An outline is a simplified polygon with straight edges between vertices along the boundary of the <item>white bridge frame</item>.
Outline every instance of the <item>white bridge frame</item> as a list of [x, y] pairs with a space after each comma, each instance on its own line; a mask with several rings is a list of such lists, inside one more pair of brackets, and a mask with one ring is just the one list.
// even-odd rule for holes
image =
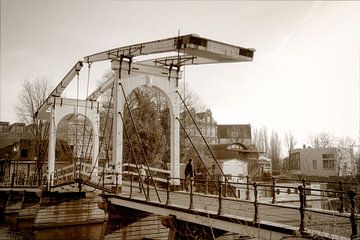
[[[180, 157], [179, 134], [179, 124], [176, 119], [180, 113], [179, 100], [177, 95], [178, 81], [181, 77], [181, 66], [188, 65], [252, 61], [255, 50], [228, 44], [200, 37], [194, 34], [193, 34], [137, 44], [113, 49], [84, 57], [84, 62], [91, 64], [100, 61], [111, 61], [111, 66], [116, 78], [106, 82], [101, 86], [86, 99], [80, 101], [81, 108], [73, 108], [77, 105], [75, 100], [60, 98], [63, 91], [79, 72], [83, 65], [83, 61], [78, 61], [70, 71], [52, 92], [36, 113], [38, 118], [50, 121], [48, 164], [48, 180], [53, 179], [55, 162], [55, 147], [57, 126], [61, 119], [69, 114], [83, 113], [87, 110], [87, 115], [93, 127], [93, 138], [92, 167], [97, 170], [97, 157], [99, 150], [99, 113], [91, 107], [100, 105], [95, 100], [115, 82], [114, 97], [114, 111], [116, 115], [113, 121], [113, 148], [112, 159], [118, 178], [113, 177], [113, 183], [117, 182], [121, 187], [122, 181], [123, 153], [123, 126], [120, 114], [123, 114], [125, 103], [122, 87], [126, 97], [136, 88], [143, 85], [156, 87], [166, 95], [170, 110], [171, 119], [170, 144], [171, 151], [170, 164], [171, 185], [180, 185]], [[98, 176], [95, 170], [92, 175]], [[70, 103], [69, 106], [63, 103]]]

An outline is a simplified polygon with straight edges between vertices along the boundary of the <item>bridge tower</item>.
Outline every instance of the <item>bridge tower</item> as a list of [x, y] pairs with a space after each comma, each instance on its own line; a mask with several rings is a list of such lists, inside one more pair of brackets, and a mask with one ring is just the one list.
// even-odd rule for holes
[[116, 115], [113, 120], [113, 165], [117, 174], [118, 172], [118, 179], [113, 179], [114, 184], [116, 180], [121, 187], [122, 180], [121, 175], [122, 171], [123, 151], [123, 125], [122, 118], [124, 111], [124, 109], [127, 105], [126, 100], [130, 93], [138, 87], [143, 86], [154, 87], [161, 91], [166, 97], [170, 111], [170, 169], [171, 185], [180, 185], [180, 149], [179, 126], [177, 119], [179, 116], [179, 100], [177, 94], [178, 89], [179, 71], [171, 70], [165, 74], [163, 70], [156, 67], [144, 66], [140, 64], [136, 64], [132, 65], [131, 58], [124, 62], [124, 57], [112, 59], [111, 63], [112, 69], [115, 73], [114, 98], [114, 111]]
[[[49, 181], [53, 179], [53, 173], [55, 169], [55, 154], [57, 129], [61, 120], [70, 115], [75, 115], [77, 118], [80, 114], [90, 121], [92, 128], [92, 151], [91, 155], [93, 172], [92, 170], [92, 176], [97, 177], [98, 169], [98, 162], [97, 160], [99, 152], [99, 123], [100, 119], [99, 110], [100, 104], [95, 101], [77, 99], [61, 98], [61, 94], [66, 87], [80, 71], [82, 67], [82, 62], [75, 63], [75, 65], [58, 85], [50, 94], [46, 100], [38, 110], [36, 114], [38, 119], [45, 120], [50, 122], [49, 131], [48, 156], [48, 171], [47, 178]], [[53, 182], [49, 182], [51, 186]]]

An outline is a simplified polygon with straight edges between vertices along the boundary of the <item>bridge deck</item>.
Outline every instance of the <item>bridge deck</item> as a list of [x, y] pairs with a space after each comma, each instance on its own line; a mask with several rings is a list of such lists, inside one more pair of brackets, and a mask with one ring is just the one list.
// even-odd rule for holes
[[[221, 212], [219, 215], [219, 200], [217, 195], [206, 195], [199, 193], [194, 193], [193, 200], [193, 205], [190, 209], [190, 194], [184, 191], [170, 192], [170, 203], [166, 204], [167, 194], [166, 190], [160, 190], [159, 195], [161, 200], [160, 204], [154, 189], [149, 189], [150, 196], [148, 202], [143, 193], [139, 193], [137, 188], [133, 189], [130, 197], [130, 187], [125, 185], [122, 190], [122, 193], [116, 196], [113, 194], [106, 194], [105, 196], [111, 203], [164, 215], [175, 215], [177, 218], [196, 223], [205, 225], [237, 233], [246, 233], [251, 236], [258, 235], [260, 228], [263, 236], [264, 237], [277, 233], [292, 235], [299, 230], [300, 221], [299, 202], [295, 202], [284, 204], [271, 204], [268, 199], [260, 199], [258, 205], [258, 212], [257, 221], [254, 221], [254, 202], [232, 198], [223, 198]], [[321, 236], [328, 239], [348, 239], [351, 235], [351, 223], [349, 219], [350, 213], [337, 214], [332, 211], [319, 210], [317, 211], [307, 207], [305, 214], [305, 234]]]

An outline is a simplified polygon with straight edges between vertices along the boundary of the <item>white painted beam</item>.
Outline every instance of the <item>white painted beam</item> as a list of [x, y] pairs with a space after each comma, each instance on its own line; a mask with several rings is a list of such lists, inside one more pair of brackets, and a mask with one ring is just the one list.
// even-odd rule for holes
[[[229, 62], [252, 61], [255, 50], [250, 48], [245, 48], [229, 44], [200, 37], [200, 36], [192, 34], [170, 38], [122, 47], [109, 50], [84, 57], [84, 62], [90, 62], [103, 61], [113, 59], [118, 59], [121, 55], [134, 58], [143, 55], [148, 55], [171, 52], [177, 52], [191, 56], [195, 56], [197, 60], [191, 64], [219, 63], [224, 62]], [[172, 56], [176, 58], [176, 55]]]
[[52, 103], [49, 102], [51, 101], [50, 98], [53, 97], [60, 97], [62, 93], [65, 89], [70, 83], [81, 69], [83, 65], [84, 64], [80, 61], [78, 61], [68, 73], [55, 88], [50, 94], [48, 97], [42, 104], [35, 114], [36, 117], [38, 117], [38, 115], [48, 110], [48, 105]]
[[[148, 74], [156, 76], [168, 77], [168, 76], [170, 72], [170, 78], [172, 79], [176, 79], [177, 73], [178, 72], [174, 69], [170, 70], [163, 67], [157, 66], [151, 66], [145, 65], [141, 63], [132, 63], [130, 68], [130, 72], [133, 73], [137, 73]], [[88, 96], [87, 100], [97, 100], [99, 96], [100, 96], [106, 91], [112, 87], [114, 81], [114, 77], [112, 77], [100, 86], [93, 92]], [[124, 60], [123, 64], [122, 69], [122, 79], [125, 79], [129, 77], [133, 77], [133, 75], [128, 75], [129, 66]], [[181, 70], [178, 75], [178, 79], [181, 79], [182, 75]]]

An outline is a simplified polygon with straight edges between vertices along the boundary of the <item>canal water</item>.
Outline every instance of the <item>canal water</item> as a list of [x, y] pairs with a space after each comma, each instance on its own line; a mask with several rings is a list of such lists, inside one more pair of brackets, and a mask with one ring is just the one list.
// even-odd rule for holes
[[[0, 221], [0, 239], [3, 240], [49, 240], [53, 239], [59, 240], [63, 239], [65, 240], [69, 239], [84, 240], [96, 240], [100, 239], [103, 226], [103, 223], [99, 223], [80, 225], [72, 226], [56, 227], [39, 229], [33, 230], [31, 224], [26, 225], [22, 224], [20, 228], [16, 223], [16, 216], [4, 216]], [[167, 239], [168, 235], [168, 229], [161, 225], [159, 217], [152, 215], [141, 220], [120, 228], [119, 227], [118, 223], [109, 223], [106, 234], [104, 238], [105, 240], [110, 239], [126, 239], [130, 240], [147, 239]]]
[[33, 230], [30, 223], [28, 227], [24, 226], [20, 227], [20, 228], [16, 226], [16, 216], [7, 216], [0, 221], [0, 239], [19, 240], [34, 240], [69, 239], [80, 239], [78, 240], [87, 239], [99, 239], [101, 231], [102, 224], [93, 224], [78, 226], [70, 226], [64, 227], [48, 228], [40, 230]]
[[[168, 235], [168, 229], [161, 224], [160, 216], [154, 215], [149, 215], [139, 216], [138, 214], [128, 213], [123, 217], [121, 221], [108, 221], [107, 226], [103, 221], [105, 216], [104, 211], [98, 207], [98, 203], [102, 199], [82, 199], [78, 200], [74, 200], [50, 206], [44, 207], [38, 210], [36, 218], [31, 220], [19, 220], [18, 216], [22, 214], [9, 214], [0, 216], [0, 239], [19, 240], [63, 240], [73, 239], [80, 240], [96, 240], [101, 239], [101, 234], [103, 230], [105, 233], [104, 239], [126, 239], [130, 240], [147, 239], [167, 239]], [[66, 226], [59, 226], [59, 223]], [[80, 224], [85, 222], [87, 224]]]

